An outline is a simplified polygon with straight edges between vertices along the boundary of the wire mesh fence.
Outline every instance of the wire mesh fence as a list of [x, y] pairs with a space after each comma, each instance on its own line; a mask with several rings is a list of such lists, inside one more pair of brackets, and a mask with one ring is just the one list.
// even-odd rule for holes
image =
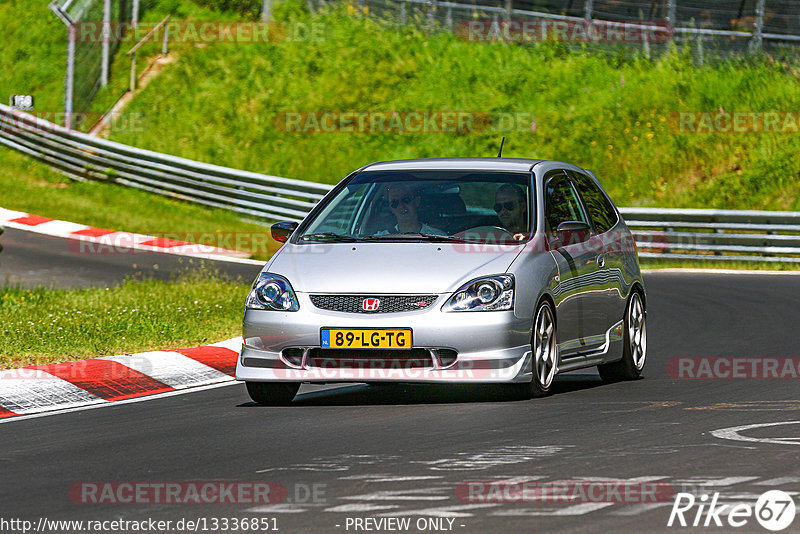
[[759, 52], [796, 58], [800, 39], [800, 0], [717, 0], [713, 2], [697, 0], [374, 0], [354, 0], [364, 13], [403, 24], [423, 24], [453, 31], [465, 39], [486, 40], [505, 40], [523, 43], [548, 39], [561, 41], [595, 51], [622, 53], [640, 53], [647, 57], [661, 55], [673, 44], [686, 49], [701, 63], [710, 58]]
[[109, 70], [112, 59], [120, 47], [118, 33], [138, 19], [139, 0], [55, 0], [48, 6], [65, 24], [66, 48], [65, 96], [65, 125], [70, 128], [73, 114], [90, 111], [91, 104], [99, 89], [108, 83]]

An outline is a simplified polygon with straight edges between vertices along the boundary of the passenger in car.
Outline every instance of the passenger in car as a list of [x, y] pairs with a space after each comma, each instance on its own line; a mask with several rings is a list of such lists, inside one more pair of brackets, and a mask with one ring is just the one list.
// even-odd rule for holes
[[396, 226], [392, 229], [379, 231], [374, 235], [384, 235], [394, 233], [417, 233], [443, 235], [448, 235], [445, 231], [420, 222], [418, 212], [421, 200], [419, 193], [406, 184], [396, 183], [389, 186], [386, 194], [389, 207], [396, 218], [397, 222]]
[[497, 188], [494, 209], [504, 228], [513, 234], [515, 239], [521, 240], [526, 238], [528, 231], [528, 224], [527, 201], [525, 191], [519, 185], [506, 183]]

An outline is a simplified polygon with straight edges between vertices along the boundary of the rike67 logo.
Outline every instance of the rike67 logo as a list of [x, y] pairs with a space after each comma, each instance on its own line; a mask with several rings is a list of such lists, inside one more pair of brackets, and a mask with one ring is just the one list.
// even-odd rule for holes
[[698, 497], [690, 493], [678, 493], [673, 504], [667, 526], [696, 527], [715, 527], [737, 528], [745, 526], [754, 518], [762, 527], [771, 531], [781, 531], [789, 527], [794, 520], [796, 512], [794, 500], [788, 493], [778, 490], [770, 490], [760, 496], [754, 506], [746, 503], [736, 503], [718, 504], [720, 493], [714, 493], [711, 499], [706, 493]]

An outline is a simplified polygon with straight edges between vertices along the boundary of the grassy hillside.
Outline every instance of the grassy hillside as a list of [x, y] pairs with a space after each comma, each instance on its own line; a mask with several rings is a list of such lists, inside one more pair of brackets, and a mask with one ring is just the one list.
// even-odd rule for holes
[[[800, 108], [800, 74], [787, 65], [742, 60], [698, 68], [679, 50], [658, 61], [630, 60], [567, 51], [559, 44], [545, 43], [530, 47], [465, 42], [448, 33], [427, 33], [409, 28], [395, 28], [336, 9], [310, 17], [294, 2], [277, 5], [276, 16], [287, 25], [287, 35], [303, 35], [303, 30], [313, 26], [317, 39], [287, 39], [275, 44], [211, 44], [202, 48], [186, 46], [177, 61], [140, 94], [128, 111], [143, 116], [143, 131], [112, 134], [119, 141], [210, 162], [284, 176], [335, 183], [352, 170], [370, 161], [412, 157], [495, 155], [500, 135], [508, 135], [504, 155], [566, 160], [596, 171], [618, 204], [688, 207], [799, 209], [800, 135], [767, 133], [725, 134], [679, 134], [671, 130], [669, 120], [677, 111], [744, 111], [795, 110]], [[535, 118], [535, 134], [526, 122], [514, 131], [452, 134], [286, 133], [276, 126], [282, 113], [327, 110], [391, 111], [418, 110], [464, 110], [491, 113], [529, 113]]]
[[[394, 27], [356, 16], [345, 8], [309, 16], [298, 1], [277, 2], [274, 15], [285, 27], [287, 38], [276, 43], [194, 43], [173, 41], [171, 52], [176, 59], [135, 98], [111, 136], [119, 141], [217, 164], [334, 184], [352, 170], [370, 161], [414, 157], [494, 155], [501, 135], [508, 136], [504, 155], [568, 160], [595, 171], [620, 205], [785, 209], [800, 209], [800, 135], [765, 133], [706, 135], [674, 133], [668, 122], [680, 110], [768, 111], [800, 109], [800, 76], [796, 68], [767, 61], [738, 61], [696, 68], [680, 49], [660, 61], [630, 60], [570, 52], [554, 42], [530, 46], [464, 42], [449, 34]], [[2, 206], [98, 225], [147, 232], [175, 221], [169, 229], [191, 227], [193, 221], [219, 221], [223, 229], [237, 226], [237, 217], [133, 192], [114, 195], [115, 185], [73, 184], [9, 151], [0, 149], [5, 191]], [[0, 50], [0, 86], [6, 93], [34, 93], [39, 110], [60, 110], [63, 79], [63, 31], [43, 1], [0, 0], [0, 23], [7, 38]], [[282, 113], [330, 110], [389, 111], [459, 110], [490, 114], [518, 114], [535, 119], [536, 133], [522, 120], [510, 131], [419, 134], [284, 133], [277, 125]], [[151, 0], [145, 19], [158, 20], [170, 12], [176, 20], [230, 20], [240, 15], [216, 12], [187, 0]], [[99, 94], [94, 108], [105, 109], [127, 82], [127, 64], [119, 54], [112, 70], [112, 86]], [[149, 218], [116, 218], [113, 213], [131, 213], [131, 203], [144, 203]], [[102, 197], [104, 209], [91, 213], [84, 207]]]

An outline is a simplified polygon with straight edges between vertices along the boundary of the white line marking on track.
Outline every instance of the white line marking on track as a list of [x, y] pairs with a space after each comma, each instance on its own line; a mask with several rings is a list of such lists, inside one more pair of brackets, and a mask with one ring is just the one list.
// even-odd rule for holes
[[505, 446], [481, 453], [472, 454], [468, 453], [456, 453], [456, 457], [445, 458], [429, 461], [416, 461], [412, 462], [426, 465], [432, 470], [480, 470], [505, 465], [523, 463], [542, 458], [556, 455], [569, 446], [558, 446], [552, 445], [536, 446], [515, 445], [517, 446]]
[[780, 477], [767, 480], [755, 483], [755, 485], [766, 486], [781, 486], [798, 482], [800, 482], [800, 477], [794, 476], [789, 476], [787, 477]]
[[351, 513], [369, 512], [389, 510], [399, 508], [399, 505], [383, 505], [363, 504], [358, 503], [354, 504], [347, 504], [335, 506], [324, 510], [326, 512]]
[[378, 514], [380, 516], [403, 516], [414, 515], [440, 517], [471, 517], [474, 515], [464, 511], [473, 509], [490, 508], [500, 506], [499, 504], [468, 504], [466, 505], [458, 505], [446, 507], [439, 507], [388, 513]]
[[619, 510], [609, 512], [609, 515], [622, 516], [633, 516], [655, 509], [662, 507], [672, 506], [672, 503], [668, 502], [662, 503], [643, 503], [626, 506]]
[[448, 495], [439, 495], [443, 492], [450, 492], [451, 488], [419, 488], [415, 489], [388, 491], [382, 491], [352, 496], [343, 497], [345, 500], [384, 501], [412, 501], [421, 500], [425, 501], [446, 500], [451, 497]]
[[800, 421], [784, 421], [786, 422], [765, 423], [746, 425], [715, 430], [710, 433], [717, 438], [724, 439], [751, 442], [765, 443], [785, 445], [800, 445], [800, 438], [796, 437], [786, 438], [757, 438], [740, 435], [740, 433], [746, 430], [764, 428], [779, 426], [800, 424]]
[[613, 505], [616, 503], [603, 502], [598, 503], [584, 503], [563, 507], [535, 507], [521, 508], [505, 510], [499, 510], [488, 515], [501, 517], [516, 516], [571, 516], [584, 515]]
[[307, 508], [303, 508], [300, 504], [282, 503], [280, 504], [260, 506], [246, 509], [245, 512], [258, 513], [263, 513], [267, 514], [272, 513], [303, 513], [309, 511]]

